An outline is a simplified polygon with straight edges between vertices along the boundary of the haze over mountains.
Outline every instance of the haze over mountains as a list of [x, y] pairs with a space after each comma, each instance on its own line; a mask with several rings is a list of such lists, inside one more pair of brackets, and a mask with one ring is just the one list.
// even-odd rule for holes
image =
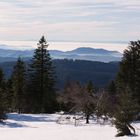
[[[66, 82], [69, 81], [81, 81], [81, 83], [85, 83], [89, 80], [93, 81], [96, 87], [97, 86], [101, 87], [106, 85], [109, 81], [113, 80], [115, 76], [118, 69], [118, 63], [116, 62], [111, 62], [113, 61], [120, 61], [122, 56], [122, 54], [116, 51], [110, 51], [103, 49], [98, 49], [83, 47], [81, 47], [76, 49], [69, 51], [49, 50], [51, 56], [54, 60], [53, 59], [53, 64], [55, 68], [56, 78], [57, 76], [57, 80], [56, 86], [59, 88], [63, 87]], [[18, 57], [21, 56], [28, 65], [30, 59], [32, 58], [34, 51], [35, 50], [14, 50], [10, 49], [5, 45], [0, 45], [0, 66], [4, 71], [5, 76], [6, 74], [6, 78], [10, 77], [13, 70], [13, 68]], [[101, 61], [99, 62], [92, 62], [94, 61]], [[105, 62], [109, 62], [111, 63], [103, 63]], [[71, 60], [66, 60], [66, 59], [70, 59]], [[85, 60], [89, 60], [90, 61], [85, 61]]]
[[[75, 49], [71, 51], [65, 51], [53, 50], [49, 50], [50, 54], [53, 59], [72, 59], [85, 60], [96, 61], [105, 62], [116, 61], [120, 61], [122, 56], [122, 54], [120, 52], [116, 51], [110, 51], [103, 49], [97, 49], [84, 47], [80, 47], [80, 48]], [[25, 60], [31, 58], [34, 52], [34, 50], [20, 50], [4, 49], [2, 48], [7, 48], [3, 45], [0, 45], [0, 62], [3, 62], [14, 61], [20, 56], [24, 58]]]

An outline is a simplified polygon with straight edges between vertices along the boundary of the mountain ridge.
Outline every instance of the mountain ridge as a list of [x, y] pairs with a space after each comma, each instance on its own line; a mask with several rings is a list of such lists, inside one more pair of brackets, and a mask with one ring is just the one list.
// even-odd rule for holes
[[[81, 60], [98, 61], [105, 62], [116, 61], [120, 61], [122, 56], [122, 54], [120, 52], [116, 51], [111, 51], [103, 49], [102, 48], [98, 49], [87, 47], [82, 47], [69, 51], [52, 50], [49, 50], [50, 54], [53, 59], [72, 59], [77, 60], [75, 59]], [[20, 57], [18, 56], [25, 58], [29, 58], [33, 56], [34, 50], [16, 50], [8, 49], [4, 49], [0, 47], [0, 58], [9, 58], [14, 59]]]
[[[103, 87], [108, 83], [115, 78], [117, 72], [119, 67], [119, 63], [117, 62], [108, 62], [110, 63], [88, 61], [84, 60], [69, 60], [65, 59], [61, 60], [60, 59], [56, 60], [52, 60], [52, 63], [54, 67], [54, 71], [56, 76], [56, 87], [59, 88], [60, 88], [64, 86], [66, 82], [71, 81], [80, 81], [82, 84], [87, 83], [90, 79], [94, 84], [95, 86], [100, 87], [100, 86]], [[6, 79], [10, 78], [10, 77], [12, 73], [14, 65], [15, 67], [16, 62], [14, 61], [10, 62], [10, 61], [8, 62], [0, 62], [0, 67], [3, 71]], [[30, 61], [25, 61], [26, 66], [27, 70], [30, 63]]]

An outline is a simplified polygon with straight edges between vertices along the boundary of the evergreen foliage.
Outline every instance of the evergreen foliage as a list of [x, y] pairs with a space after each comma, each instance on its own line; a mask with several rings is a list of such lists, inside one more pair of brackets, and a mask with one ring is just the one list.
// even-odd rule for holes
[[[12, 86], [13, 94], [12, 105], [13, 111], [18, 111], [16, 112], [20, 113], [24, 112], [25, 102], [25, 93], [26, 91], [25, 89], [26, 85], [25, 87], [26, 83], [26, 72], [25, 65], [21, 58], [19, 57], [15, 66], [14, 65], [14, 69], [12, 75]], [[9, 82], [9, 86], [11, 86], [10, 84]]]
[[131, 41], [129, 45], [128, 50], [127, 48], [124, 52], [123, 58], [120, 64], [120, 68], [117, 78], [118, 89], [119, 88], [121, 89], [123, 87], [129, 87], [132, 93], [132, 98], [137, 99], [139, 106], [140, 104], [140, 93], [139, 95], [140, 87], [140, 41]]
[[118, 131], [118, 135], [117, 136], [129, 135], [133, 134], [131, 132], [131, 129], [135, 132], [134, 128], [131, 126], [131, 122], [134, 121], [139, 114], [140, 110], [139, 105], [140, 107], [140, 93], [139, 95], [140, 87], [140, 41], [131, 41], [129, 47], [124, 52], [123, 58], [120, 64], [120, 68], [116, 79], [117, 92], [119, 95], [117, 109], [115, 115], [115, 125]]
[[34, 53], [29, 69], [28, 90], [28, 102], [29, 106], [28, 107], [28, 111], [34, 113], [53, 113], [55, 110], [57, 106], [55, 96], [54, 83], [55, 85], [54, 76], [54, 72], [51, 58], [49, 53], [47, 49], [48, 45], [44, 36], [43, 35], [39, 41], [38, 46]]
[[84, 85], [83, 89], [82, 87], [83, 94], [82, 109], [83, 107], [82, 111], [85, 113], [86, 117], [86, 123], [89, 123], [89, 119], [90, 117], [95, 111], [97, 99], [95, 94], [95, 90], [93, 86], [93, 84], [90, 80], [85, 87]]
[[13, 102], [14, 94], [13, 90], [12, 79], [11, 78], [7, 80], [6, 85], [6, 104], [7, 112], [13, 112], [14, 111], [13, 106]]
[[107, 88], [108, 100], [108, 104], [109, 106], [108, 111], [108, 115], [111, 117], [113, 117], [116, 111], [116, 106], [118, 103], [118, 98], [117, 87], [115, 81], [111, 81], [108, 86]]
[[132, 99], [132, 96], [130, 91], [129, 88], [124, 89], [120, 94], [119, 99], [119, 104], [117, 105], [117, 109], [115, 115], [115, 125], [118, 131], [118, 132], [117, 136], [132, 135], [131, 129], [132, 131], [133, 129], [134, 136], [135, 134], [135, 129], [132, 127], [131, 122], [136, 119], [135, 118], [137, 114], [138, 110], [138, 104], [136, 104], [134, 99]]
[[114, 96], [112, 95], [116, 95], [117, 89], [115, 81], [111, 81], [107, 87], [107, 91], [109, 95]]
[[[119, 67], [119, 63], [117, 62], [112, 62], [108, 63], [98, 62], [89, 61], [81, 60], [69, 60], [63, 59], [65, 60], [60, 59], [58, 60], [52, 59], [52, 62], [55, 67], [54, 68], [55, 74], [57, 78], [57, 80], [55, 84], [57, 88], [63, 88], [67, 81], [80, 81], [80, 83], [85, 84], [86, 84], [89, 79], [94, 83], [94, 86], [102, 88], [108, 85], [107, 84], [108, 82], [116, 78], [115, 77], [116, 75]], [[0, 66], [3, 70], [7, 79], [10, 78], [13, 67], [15, 64], [15, 62], [6, 62], [4, 63], [0, 63]], [[25, 64], [26, 63], [28, 67], [29, 62], [30, 64], [29, 57], [28, 60], [25, 60]]]
[[0, 121], [2, 121], [6, 119], [6, 101], [5, 103], [6, 99], [5, 86], [5, 82], [3, 72], [0, 68]]

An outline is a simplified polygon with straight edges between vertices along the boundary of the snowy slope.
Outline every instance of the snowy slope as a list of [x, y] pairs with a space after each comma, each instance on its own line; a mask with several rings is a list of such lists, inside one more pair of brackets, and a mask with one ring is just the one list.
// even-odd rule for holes
[[138, 128], [136, 129], [138, 136], [134, 137], [125, 137], [117, 138], [115, 137], [116, 131], [116, 130], [113, 126], [107, 125], [100, 125], [93, 121], [90, 125], [85, 125], [85, 120], [84, 120], [76, 127], [71, 123], [63, 125], [55, 122], [62, 116], [58, 114], [51, 114], [53, 115], [48, 114], [32, 115], [33, 114], [28, 115], [24, 114], [20, 115], [16, 114], [9, 114], [8, 116], [8, 120], [6, 120], [5, 125], [1, 123], [0, 126], [0, 140], [140, 140], [140, 130], [137, 129], [140, 128], [140, 123], [136, 123], [132, 125]]

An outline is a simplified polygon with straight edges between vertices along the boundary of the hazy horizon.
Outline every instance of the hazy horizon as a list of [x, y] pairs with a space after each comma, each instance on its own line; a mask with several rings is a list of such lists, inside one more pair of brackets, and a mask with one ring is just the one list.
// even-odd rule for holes
[[[140, 7], [140, 0], [79, 0], [35, 0], [0, 0], [0, 40], [18, 40], [16, 41], [25, 40], [39, 40], [41, 35], [45, 35], [48, 40], [57, 40], [83, 42], [108, 42], [106, 41], [114, 42], [118, 42], [121, 40], [125, 42], [129, 42], [131, 40], [138, 40], [140, 36]], [[72, 49], [71, 47], [67, 49]]]
[[[47, 43], [49, 44], [48, 48], [49, 50], [53, 50], [68, 51], [81, 47], [87, 47], [99, 49], [104, 49], [112, 51], [118, 51], [122, 53], [124, 50], [125, 49], [127, 48], [128, 44], [126, 43], [110, 43], [104, 42], [106, 43], [102, 42], [71, 42], [63, 41], [65, 42], [57, 41], [51, 41]], [[37, 47], [37, 41], [0, 41], [0, 45], [3, 46], [1, 45], [6, 45], [4, 49], [22, 50], [28, 50], [33, 49]]]

